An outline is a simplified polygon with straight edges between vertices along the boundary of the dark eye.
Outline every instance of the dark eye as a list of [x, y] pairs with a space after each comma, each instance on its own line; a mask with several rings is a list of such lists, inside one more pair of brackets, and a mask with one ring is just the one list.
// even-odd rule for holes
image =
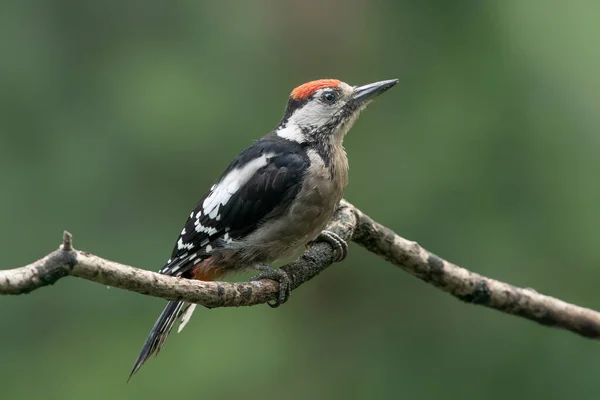
[[326, 91], [328, 92], [323, 93], [322, 97], [325, 102], [329, 104], [333, 103], [336, 101], [337, 97], [335, 92], [331, 91]]

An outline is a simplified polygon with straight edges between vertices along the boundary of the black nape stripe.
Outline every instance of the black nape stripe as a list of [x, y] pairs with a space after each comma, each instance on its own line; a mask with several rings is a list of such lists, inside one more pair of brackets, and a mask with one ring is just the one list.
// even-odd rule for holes
[[313, 98], [313, 95], [306, 98], [302, 99], [290, 97], [287, 103], [284, 115], [280, 123], [280, 127], [285, 127], [289, 119], [293, 114], [297, 110], [303, 107], [309, 100]]

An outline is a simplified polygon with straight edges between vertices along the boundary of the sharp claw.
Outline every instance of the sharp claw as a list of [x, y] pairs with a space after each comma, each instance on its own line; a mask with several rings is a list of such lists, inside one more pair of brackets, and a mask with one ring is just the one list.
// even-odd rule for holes
[[285, 303], [288, 299], [290, 295], [291, 291], [291, 284], [290, 279], [286, 272], [278, 268], [274, 268], [270, 266], [265, 265], [261, 265], [254, 268], [259, 271], [264, 271], [259, 274], [249, 279], [253, 281], [264, 279], [269, 279], [277, 281], [279, 284], [279, 292], [276, 300], [266, 303], [272, 308], [276, 308]]
[[338, 235], [331, 231], [323, 230], [319, 235], [315, 241], [324, 241], [330, 244], [334, 250], [335, 256], [334, 262], [338, 262], [342, 261], [346, 258], [348, 250], [348, 246], [346, 242]]

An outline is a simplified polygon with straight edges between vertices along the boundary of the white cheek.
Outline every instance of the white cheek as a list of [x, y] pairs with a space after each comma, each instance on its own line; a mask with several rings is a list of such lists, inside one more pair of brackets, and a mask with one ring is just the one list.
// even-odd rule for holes
[[321, 126], [325, 124], [329, 119], [331, 115], [331, 111], [325, 108], [324, 105], [316, 101], [314, 101], [307, 104], [296, 112], [292, 117], [291, 120], [292, 123], [300, 126], [313, 125]]
[[317, 100], [313, 100], [297, 111], [293, 114], [289, 121], [291, 125], [301, 126], [318, 127], [322, 126], [328, 123], [333, 115], [339, 111], [342, 105], [338, 104], [332, 106], [324, 104]]

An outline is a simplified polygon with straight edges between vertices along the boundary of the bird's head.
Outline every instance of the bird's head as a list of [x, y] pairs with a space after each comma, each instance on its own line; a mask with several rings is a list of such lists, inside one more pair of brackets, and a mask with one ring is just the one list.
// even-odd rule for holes
[[397, 79], [382, 81], [362, 86], [352, 86], [337, 79], [322, 79], [309, 82], [297, 87], [291, 92], [283, 119], [276, 131], [277, 135], [300, 143], [311, 142], [338, 141], [340, 144], [343, 137], [351, 127], [360, 113], [372, 99], [395, 85], [398, 81]]

